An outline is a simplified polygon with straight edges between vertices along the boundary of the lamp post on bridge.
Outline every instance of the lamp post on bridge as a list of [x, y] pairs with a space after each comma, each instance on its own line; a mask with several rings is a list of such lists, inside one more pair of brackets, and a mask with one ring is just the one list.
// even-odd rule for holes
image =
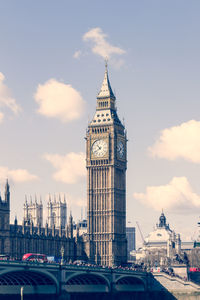
[[61, 265], [65, 264], [64, 263], [64, 249], [63, 244], [60, 251], [61, 253], [61, 258], [62, 256], [61, 261]]
[[24, 287], [21, 287], [21, 300], [23, 300], [24, 291]]

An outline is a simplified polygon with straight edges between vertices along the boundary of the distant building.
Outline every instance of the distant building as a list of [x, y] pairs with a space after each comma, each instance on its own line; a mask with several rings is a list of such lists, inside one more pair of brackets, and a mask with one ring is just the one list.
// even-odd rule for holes
[[155, 230], [154, 230], [148, 234], [144, 241], [142, 248], [138, 249], [135, 254], [136, 254], [136, 260], [142, 259], [147, 255], [149, 255], [153, 253], [157, 255], [158, 253], [162, 253], [166, 258], [172, 258], [177, 254], [179, 255], [181, 251], [181, 243], [180, 234], [176, 234], [173, 230], [170, 229], [169, 224], [166, 223], [166, 218], [163, 212], [162, 213], [159, 219], [159, 223], [156, 226]]
[[159, 219], [159, 223], [156, 226], [155, 230], [149, 233], [149, 234], [145, 240], [145, 247], [148, 248], [166, 248], [167, 250], [167, 256], [169, 257], [175, 254], [176, 253], [180, 253], [181, 247], [181, 245], [180, 234], [176, 234], [175, 232], [170, 229], [169, 224], [166, 223], [166, 218], [163, 212], [162, 213]]
[[126, 227], [126, 231], [127, 245], [127, 260], [129, 261], [133, 261], [133, 256], [130, 255], [130, 252], [133, 250], [135, 250], [135, 227]]
[[193, 242], [194, 248], [200, 248], [200, 222], [196, 223], [198, 224], [198, 228], [197, 232], [195, 232], [194, 236], [193, 234], [194, 241]]
[[32, 202], [32, 197], [30, 197], [30, 202], [29, 204], [26, 197], [26, 199], [24, 205], [24, 219], [25, 225], [31, 225], [33, 222], [33, 226], [38, 226], [42, 227], [43, 225], [43, 205], [40, 198], [40, 203], [38, 203], [37, 198], [35, 195], [35, 202]]
[[50, 195], [47, 208], [48, 206], [48, 223], [49, 227], [55, 226], [56, 229], [61, 228], [59, 227], [65, 228], [67, 223], [67, 206], [65, 196], [64, 196], [63, 200], [61, 200], [61, 196], [59, 194], [59, 199], [55, 199], [57, 198], [55, 196], [53, 201]]
[[196, 242], [194, 241], [190, 240], [192, 241], [182, 241], [181, 244], [181, 250], [187, 252], [191, 251], [192, 249], [198, 247], [198, 243], [194, 243]]
[[13, 258], [21, 259], [25, 253], [43, 253], [50, 256], [61, 256], [61, 247], [64, 247], [64, 257], [66, 261], [79, 259], [82, 260], [87, 260], [87, 258], [84, 249], [84, 243], [82, 238], [77, 235], [74, 238], [73, 229], [73, 219], [70, 213], [69, 221], [65, 228], [61, 226], [56, 230], [55, 222], [51, 228], [46, 222], [45, 227], [42, 227], [40, 213], [37, 216], [37, 212], [40, 212], [41, 205], [36, 201], [33, 203], [28, 203], [26, 198], [24, 206], [24, 219], [22, 225], [18, 225], [17, 219], [15, 218], [14, 224], [10, 224], [10, 188], [7, 181], [5, 188], [5, 193], [4, 197], [0, 197], [0, 254], [6, 254]]
[[74, 223], [73, 227], [74, 231], [72, 232], [74, 232], [74, 236], [76, 236], [77, 232], [77, 228], [78, 230], [78, 232], [79, 236], [86, 235], [87, 233], [87, 219], [82, 219], [84, 220], [81, 220], [76, 223]]

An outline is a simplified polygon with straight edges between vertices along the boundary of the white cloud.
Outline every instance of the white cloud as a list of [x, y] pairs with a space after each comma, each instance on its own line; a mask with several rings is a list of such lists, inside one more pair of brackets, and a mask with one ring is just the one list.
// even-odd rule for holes
[[133, 196], [134, 198], [139, 200], [145, 204], [151, 207], [157, 211], [161, 211], [162, 209], [179, 213], [184, 212], [188, 212], [188, 213], [200, 208], [200, 195], [198, 195], [193, 191], [191, 186], [186, 177], [173, 177], [171, 181], [168, 184], [159, 186], [148, 186], [145, 193], [134, 193]]
[[37, 90], [34, 96], [35, 100], [39, 105], [38, 112], [39, 113], [47, 117], [56, 118], [60, 119], [63, 122], [69, 122], [80, 118], [84, 111], [85, 103], [80, 93], [76, 90], [69, 84], [65, 84], [54, 79], [50, 79], [42, 85], [43, 84], [38, 84]]
[[148, 149], [150, 154], [154, 157], [164, 158], [170, 160], [174, 160], [178, 158], [182, 158], [188, 161], [195, 163], [200, 163], [200, 121], [191, 120], [190, 121], [183, 123], [180, 125], [165, 129], [161, 131], [160, 136], [153, 146]]
[[[0, 72], [0, 107], [2, 108], [6, 107], [14, 113], [14, 114], [18, 114], [21, 110], [20, 106], [17, 104], [16, 100], [12, 97], [11, 96], [10, 90], [8, 88], [4, 83], [5, 78], [3, 74], [3, 73]], [[1, 111], [0, 114], [0, 123], [3, 119], [4, 115]]]
[[0, 124], [2, 122], [4, 118], [4, 115], [1, 111], [0, 113]]
[[0, 166], [0, 181], [5, 181], [6, 178], [10, 179], [16, 182], [24, 182], [37, 180], [38, 178], [37, 176], [30, 173], [25, 169], [9, 169], [6, 167]]
[[76, 50], [73, 56], [73, 57], [77, 59], [80, 58], [81, 54], [82, 56], [82, 51], [81, 50], [77, 50], [77, 52]]
[[92, 43], [92, 51], [93, 53], [102, 57], [105, 59], [109, 59], [111, 63], [116, 64], [118, 68], [122, 63], [123, 65], [123, 60], [120, 60], [120, 64], [115, 57], [114, 59], [112, 56], [125, 54], [126, 51], [119, 47], [114, 46], [112, 45], [106, 40], [108, 36], [103, 32], [101, 28], [97, 27], [90, 30], [83, 35], [83, 40], [86, 41], [91, 41]]
[[83, 177], [86, 175], [85, 156], [85, 154], [81, 152], [77, 153], [71, 152], [63, 156], [58, 154], [46, 154], [45, 153], [44, 158], [50, 162], [57, 171], [53, 174], [53, 178], [57, 181], [65, 182], [69, 184], [73, 184], [77, 182]]
[[67, 197], [67, 201], [69, 208], [74, 206], [78, 207], [82, 207], [80, 208], [87, 206], [87, 199], [83, 198], [81, 198], [73, 197], [73, 196], [68, 194]]

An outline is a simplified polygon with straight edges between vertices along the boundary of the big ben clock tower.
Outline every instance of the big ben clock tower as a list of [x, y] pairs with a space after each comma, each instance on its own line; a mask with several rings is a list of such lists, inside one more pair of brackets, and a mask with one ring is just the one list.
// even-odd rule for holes
[[118, 117], [115, 102], [116, 99], [110, 84], [108, 75], [107, 64], [106, 65], [105, 74], [101, 89], [97, 96], [97, 103], [95, 116], [89, 124], [86, 137], [86, 155], [87, 177], [87, 198], [88, 220], [88, 234], [87, 253], [90, 261], [102, 265], [112, 266], [113, 265], [120, 265], [126, 262], [127, 256], [126, 227], [126, 179], [127, 157], [127, 142], [125, 129]]

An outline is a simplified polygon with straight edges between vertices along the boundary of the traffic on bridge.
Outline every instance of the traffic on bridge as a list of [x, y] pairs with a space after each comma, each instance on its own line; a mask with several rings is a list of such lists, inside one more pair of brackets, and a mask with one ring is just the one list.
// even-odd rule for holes
[[29, 295], [29, 297], [34, 296], [51, 299], [56, 299], [64, 297], [67, 295], [72, 297], [73, 295], [100, 294], [106, 294], [128, 292], [143, 292], [148, 290], [148, 275], [143, 269], [127, 267], [117, 267], [113, 268], [109, 267], [103, 267], [86, 263], [79, 261], [66, 264], [62, 262], [58, 263], [39, 262], [38, 260], [32, 261], [22, 260], [24, 261], [0, 260], [0, 295], [6, 297], [19, 297], [23, 286], [23, 292], [24, 298]]

